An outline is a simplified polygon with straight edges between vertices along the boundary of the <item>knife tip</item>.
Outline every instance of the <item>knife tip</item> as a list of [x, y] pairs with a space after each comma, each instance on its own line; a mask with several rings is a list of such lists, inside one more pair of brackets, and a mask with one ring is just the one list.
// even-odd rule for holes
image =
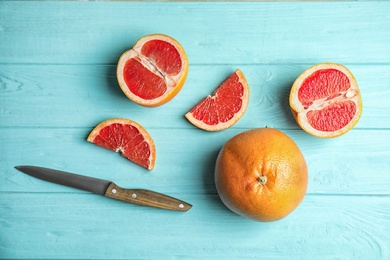
[[23, 172], [23, 170], [24, 170], [26, 166], [24, 165], [20, 165], [18, 166], [14, 166], [14, 168], [18, 170]]

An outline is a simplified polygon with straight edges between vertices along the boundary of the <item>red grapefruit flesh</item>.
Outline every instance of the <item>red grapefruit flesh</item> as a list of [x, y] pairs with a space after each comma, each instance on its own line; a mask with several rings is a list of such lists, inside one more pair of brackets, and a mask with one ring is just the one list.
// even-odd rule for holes
[[172, 99], [180, 91], [183, 86], [188, 73], [188, 60], [185, 52], [181, 45], [174, 39], [166, 35], [158, 34], [144, 36], [137, 41], [133, 48], [122, 54], [118, 62], [117, 71], [117, 77], [120, 87], [127, 97], [138, 104], [149, 107], [155, 107], [164, 104]]
[[119, 153], [126, 158], [131, 161], [149, 170], [153, 170], [156, 157], [156, 151], [154, 143], [150, 135], [142, 126], [135, 122], [127, 119], [116, 118], [104, 121], [94, 128], [87, 139], [90, 142], [102, 147]]
[[236, 123], [244, 114], [248, 105], [249, 99], [249, 88], [243, 73], [239, 70], [237, 70], [232, 74], [214, 91], [212, 96], [209, 96], [204, 99], [188, 112], [185, 116], [190, 122], [199, 128], [208, 131], [219, 131], [230, 127]]
[[344, 134], [354, 127], [359, 120], [362, 112], [362, 103], [360, 91], [353, 75], [349, 70], [340, 64], [327, 63], [318, 64], [310, 68], [301, 74], [294, 83], [290, 93], [290, 106], [297, 123], [307, 132], [315, 136], [325, 138], [336, 137]]

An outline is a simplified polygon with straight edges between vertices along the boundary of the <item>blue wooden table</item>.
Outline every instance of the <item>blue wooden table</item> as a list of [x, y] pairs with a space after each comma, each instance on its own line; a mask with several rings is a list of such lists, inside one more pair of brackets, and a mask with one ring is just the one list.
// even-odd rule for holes
[[[0, 8], [0, 257], [7, 259], [238, 259], [254, 258], [301, 259], [390, 259], [390, 2], [300, 3], [242, 3], [40, 2], [1, 1]], [[213, 177], [214, 165], [218, 151], [229, 138], [245, 130], [265, 126], [278, 128], [294, 139], [304, 153], [309, 169], [309, 184], [307, 194], [300, 206], [285, 219], [270, 223], [260, 223], [245, 219], [229, 211], [221, 202], [216, 192]], [[301, 72], [316, 63], [335, 62], [346, 65], [356, 76], [363, 97], [363, 113], [360, 121], [353, 130], [341, 137], [333, 139], [318, 139], [302, 131], [295, 122], [289, 108], [288, 97], [292, 83]], [[170, 102], [158, 108], [143, 108], [127, 99], [118, 86], [115, 74], [117, 61], [121, 53], [130, 48], [138, 38], [151, 33], [164, 33], [176, 38], [187, 51], [190, 66], [187, 81], [181, 92]], [[192, 203], [194, 208], [184, 214], [122, 203], [84, 192], [34, 179], [17, 171], [14, 166], [22, 164], [38, 165], [111, 180], [124, 187], [145, 188], [165, 193]], [[236, 125], [224, 131], [212, 133], [197, 129], [184, 118], [184, 114], [203, 98], [209, 94], [237, 67], [246, 75], [251, 91], [250, 103], [246, 113]], [[116, 154], [87, 142], [86, 138], [94, 126], [111, 117], [121, 117], [134, 120], [146, 128], [156, 142], [157, 158], [155, 169], [149, 172]]]

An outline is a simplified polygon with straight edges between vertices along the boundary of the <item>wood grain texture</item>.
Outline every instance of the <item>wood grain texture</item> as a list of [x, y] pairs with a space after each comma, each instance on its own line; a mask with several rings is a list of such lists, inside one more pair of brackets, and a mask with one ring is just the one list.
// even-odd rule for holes
[[104, 196], [114, 199], [129, 203], [145, 206], [153, 207], [161, 209], [171, 210], [184, 212], [189, 210], [193, 206], [183, 201], [164, 194], [155, 192], [150, 190], [140, 189], [125, 189], [116, 185], [115, 183], [111, 183], [105, 192]]
[[7, 210], [1, 215], [2, 233], [7, 235], [0, 238], [2, 257], [28, 258], [99, 259], [172, 259], [176, 258], [193, 259], [217, 257], [218, 259], [247, 258], [282, 258], [291, 259], [314, 258], [327, 258], [370, 259], [374, 258], [386, 259], [390, 257], [389, 245], [390, 223], [388, 216], [390, 201], [388, 197], [307, 196], [299, 208], [286, 218], [280, 221], [271, 223], [259, 223], [245, 219], [231, 212], [222, 205], [216, 195], [189, 195], [182, 198], [192, 200], [195, 206], [187, 213], [180, 213], [142, 207], [109, 200], [96, 195], [68, 194], [54, 193], [44, 194], [2, 194], [4, 199], [0, 203], [1, 208]]
[[[225, 80], [236, 68], [240, 68], [246, 76], [250, 89], [250, 99], [247, 111], [240, 121], [233, 127], [238, 128], [269, 126], [284, 129], [298, 129], [289, 107], [289, 96], [291, 87], [295, 78], [312, 65], [238, 65], [196, 65], [191, 67], [186, 83], [181, 92], [170, 102], [161, 107], [146, 109], [134, 103], [123, 94], [116, 80], [116, 65], [10, 65], [0, 65], [0, 102], [8, 105], [0, 110], [1, 119], [0, 126], [5, 127], [24, 127], [28, 126], [53, 127], [57, 126], [74, 127], [92, 127], [108, 117], [126, 117], [134, 120], [149, 128], [188, 128], [189, 124], [183, 118], [186, 113], [202, 99], [213, 92], [215, 88]], [[349, 65], [348, 67], [355, 75], [363, 97], [363, 115], [356, 128], [371, 129], [381, 129], [390, 127], [390, 109], [388, 105], [390, 93], [390, 65]], [[159, 118], [158, 124], [149, 118]], [[32, 116], [45, 113], [44, 117]], [[50, 113], [45, 112], [50, 108]]]
[[92, 3], [50, 2], [45, 4], [34, 2], [15, 3], [2, 1], [0, 11], [1, 34], [8, 40], [1, 44], [0, 58], [2, 62], [21, 63], [115, 63], [121, 53], [131, 47], [140, 36], [151, 33], [165, 33], [174, 37], [182, 44], [190, 58], [190, 64], [216, 64], [291, 63], [313, 63], [325, 61], [338, 61], [342, 63], [380, 63], [390, 61], [390, 46], [386, 44], [390, 36], [388, 30], [390, 23], [388, 12], [388, 2], [334, 3], [207, 3]]
[[[77, 129], [59, 128], [22, 128], [0, 129], [0, 136], [2, 136], [2, 156], [0, 162], [0, 168], [3, 178], [0, 184], [0, 192], [79, 192], [79, 191], [34, 179], [15, 170], [14, 165], [32, 164], [81, 174], [113, 181], [124, 188], [133, 188], [162, 189], [158, 192], [200, 194], [205, 192], [209, 194], [216, 194], [213, 175], [216, 157], [223, 144], [230, 138], [246, 129], [228, 129], [221, 132], [211, 133], [190, 127], [186, 129], [153, 129], [149, 131], [156, 144], [156, 162], [155, 169], [151, 172], [130, 162], [116, 153], [97, 146], [86, 141], [86, 137], [92, 129], [84, 128]], [[386, 130], [353, 130], [347, 134], [336, 139], [323, 140], [311, 136], [301, 130], [284, 130], [298, 145], [304, 154], [309, 170], [309, 181], [308, 194], [379, 195], [390, 195], [388, 187], [390, 183], [389, 175], [390, 137]]]
[[[390, 2], [302, 2], [272, 3], [120, 2], [0, 1], [0, 259], [305, 259], [390, 259], [390, 108]], [[222, 145], [232, 136], [246, 130], [264, 126], [278, 128], [291, 137], [302, 150], [309, 167], [308, 192], [301, 205], [285, 219], [271, 223], [257, 223], [234, 214], [221, 203], [216, 191], [213, 177], [215, 160]], [[345, 135], [334, 139], [321, 139], [310, 136], [298, 127], [290, 111], [288, 100], [291, 85], [298, 75], [313, 64], [327, 61], [345, 64], [356, 77], [363, 97], [363, 115], [355, 128]], [[121, 53], [132, 47], [137, 39], [149, 33], [165, 33], [177, 39], [186, 50], [190, 62], [188, 78], [182, 90], [172, 101], [158, 108], [145, 108], [132, 103], [121, 91], [116, 80], [116, 63]], [[194, 205], [188, 212], [180, 213], [127, 204], [85, 192], [45, 182], [20, 173], [13, 166], [24, 164], [38, 165], [113, 181], [123, 188], [148, 189], [175, 197]], [[238, 67], [247, 77], [251, 92], [249, 107], [239, 122], [227, 130], [211, 133], [196, 128], [184, 118], [184, 114], [211, 92]], [[111, 117], [122, 117], [134, 120], [144, 126], [154, 139], [157, 151], [156, 166], [151, 172], [130, 162], [119, 155], [87, 142], [88, 133], [100, 122]]]

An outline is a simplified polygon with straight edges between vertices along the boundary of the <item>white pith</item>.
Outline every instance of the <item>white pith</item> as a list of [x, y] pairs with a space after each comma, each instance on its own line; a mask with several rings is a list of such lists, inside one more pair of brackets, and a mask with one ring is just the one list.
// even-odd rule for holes
[[[121, 87], [124, 92], [130, 99], [135, 100], [139, 103], [146, 106], [155, 104], [164, 99], [169, 95], [182, 79], [188, 65], [187, 60], [183, 55], [184, 51], [173, 39], [167, 36], [163, 35], [154, 35], [141, 38], [131, 49], [122, 54], [118, 62], [117, 71], [117, 75], [118, 81]], [[137, 59], [143, 66], [156, 75], [161, 78], [166, 83], [167, 89], [165, 93], [161, 96], [154, 99], [147, 100], [139, 97], [131, 92], [128, 87], [125, 81], [123, 73], [126, 62], [132, 58]], [[182, 63], [182, 68], [180, 72], [176, 75], [171, 76], [167, 75], [163, 72], [147, 57], [141, 54], [141, 50], [143, 45], [147, 42], [153, 40], [162, 40], [171, 44], [177, 49], [181, 59]]]
[[[237, 74], [239, 78], [239, 83], [240, 81], [243, 85], [244, 89], [244, 93], [242, 97], [241, 98], [243, 102], [242, 103], [241, 109], [236, 113], [234, 115], [231, 119], [226, 122], [219, 122], [218, 124], [214, 125], [209, 125], [200, 120], [196, 119], [191, 112], [188, 112], [185, 116], [191, 123], [198, 127], [207, 131], [217, 131], [229, 128], [233, 125], [242, 117], [246, 110], [249, 102], [249, 88], [247, 84], [246, 80], [243, 74], [239, 71], [235, 73]], [[217, 95], [211, 96], [209, 95], [208, 97], [213, 99], [217, 98]]]
[[[292, 91], [293, 95], [290, 96], [290, 102], [292, 108], [296, 114], [296, 117], [299, 124], [305, 131], [319, 137], [334, 137], [339, 136], [345, 133], [359, 121], [360, 117], [362, 104], [360, 93], [357, 83], [352, 74], [347, 68], [338, 64], [325, 63], [323, 64], [316, 65], [302, 73], [293, 84]], [[350, 87], [347, 91], [341, 92], [339, 96], [328, 100], [324, 98], [315, 101], [308, 107], [306, 109], [298, 98], [298, 91], [304, 80], [316, 71], [322, 69], [335, 69], [340, 71], [348, 77], [350, 81]], [[342, 101], [344, 100], [349, 100], [355, 103], [357, 111], [351, 121], [345, 126], [338, 130], [330, 132], [317, 130], [307, 121], [307, 112], [315, 110], [321, 110], [333, 103], [338, 101]]]
[[[143, 137], [145, 142], [149, 144], [150, 150], [149, 160], [150, 164], [148, 165], [148, 169], [151, 170], [153, 169], [155, 163], [156, 157], [155, 158], [156, 150], [155, 145], [153, 140], [150, 135], [141, 125], [134, 121], [126, 119], [120, 118], [113, 118], [104, 121], [97, 125], [91, 132], [87, 139], [87, 141], [92, 142], [90, 143], [95, 143], [95, 138], [99, 135], [101, 130], [106, 127], [116, 123], [119, 124], [126, 125], [130, 125], [136, 127], [139, 131], [140, 133]], [[125, 148], [121, 146], [114, 151], [122, 155], [124, 149]]]

